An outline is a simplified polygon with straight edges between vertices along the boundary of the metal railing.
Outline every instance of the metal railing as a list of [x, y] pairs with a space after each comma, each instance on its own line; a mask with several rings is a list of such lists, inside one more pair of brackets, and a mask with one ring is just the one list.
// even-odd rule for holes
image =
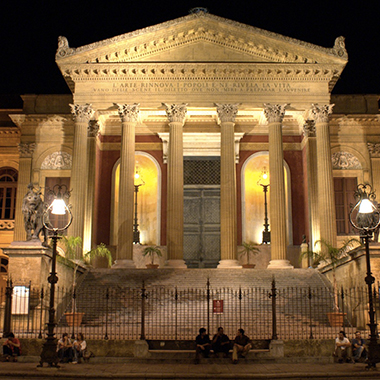
[[[213, 288], [208, 281], [203, 288], [189, 288], [147, 287], [143, 282], [141, 288], [130, 288], [121, 286], [107, 287], [97, 285], [81, 287], [73, 294], [71, 289], [57, 287], [55, 304], [57, 323], [56, 330], [57, 337], [65, 331], [72, 335], [80, 331], [85, 334], [87, 339], [105, 339], [128, 340], [142, 339], [161, 340], [193, 340], [200, 327], [205, 327], [212, 334], [218, 326], [223, 326], [226, 333], [233, 337], [237, 329], [242, 327], [252, 339], [328, 339], [335, 338], [339, 330], [344, 330], [351, 336], [355, 330], [360, 330], [366, 335], [368, 316], [367, 306], [368, 296], [366, 287], [339, 290], [339, 309], [344, 315], [342, 321], [333, 326], [327, 316], [333, 311], [334, 299], [331, 288], [325, 287], [291, 287], [277, 288], [274, 280], [266, 287], [238, 288]], [[9, 281], [6, 289], [0, 289], [0, 317], [3, 322], [3, 334], [12, 331], [18, 338], [44, 338], [48, 316], [49, 293], [46, 288], [37, 289], [30, 286], [15, 286]], [[65, 313], [73, 310], [84, 314], [80, 326], [69, 326]], [[375, 308], [379, 308], [377, 287], [374, 291], [376, 301]]]

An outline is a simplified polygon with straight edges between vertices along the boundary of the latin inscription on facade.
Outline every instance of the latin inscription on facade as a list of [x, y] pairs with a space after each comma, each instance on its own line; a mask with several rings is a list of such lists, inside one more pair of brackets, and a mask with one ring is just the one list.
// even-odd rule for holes
[[249, 82], [219, 82], [215, 80], [213, 81], [169, 82], [121, 82], [104, 84], [100, 84], [93, 88], [93, 93], [218, 93], [222, 94], [233, 93], [237, 93], [241, 94], [248, 93], [291, 93], [295, 94], [310, 93], [310, 89], [309, 85], [300, 83], [296, 84], [285, 83]]

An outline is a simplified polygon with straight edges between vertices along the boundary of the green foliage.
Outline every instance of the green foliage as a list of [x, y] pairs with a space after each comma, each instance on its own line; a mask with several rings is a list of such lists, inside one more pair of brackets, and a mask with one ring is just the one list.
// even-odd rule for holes
[[154, 264], [154, 256], [157, 255], [157, 257], [161, 257], [162, 255], [160, 248], [157, 246], [147, 246], [149, 247], [145, 247], [143, 252], [143, 256], [149, 256], [151, 259], [151, 264]]
[[66, 258], [72, 260], [80, 260], [82, 259], [81, 254], [82, 256], [82, 238], [78, 236], [68, 236], [60, 235], [60, 239], [61, 239], [63, 246], [64, 244], [65, 256]]
[[99, 257], [104, 257], [107, 259], [108, 265], [109, 266], [113, 265], [112, 264], [112, 256], [111, 252], [106, 246], [104, 243], [100, 243], [97, 247], [89, 251], [90, 252], [85, 253], [84, 258], [86, 263], [90, 263], [94, 258]]
[[250, 264], [249, 259], [251, 254], [252, 255], [257, 255], [260, 251], [259, 245], [257, 243], [249, 242], [243, 242], [242, 244], [242, 248], [239, 252], [239, 254], [243, 256], [246, 255], [247, 257], [247, 264]]

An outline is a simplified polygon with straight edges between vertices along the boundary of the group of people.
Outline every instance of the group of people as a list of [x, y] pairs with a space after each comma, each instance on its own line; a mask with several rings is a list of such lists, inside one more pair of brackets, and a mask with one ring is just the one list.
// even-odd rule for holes
[[224, 332], [223, 327], [219, 327], [216, 333], [211, 341], [205, 328], [200, 328], [199, 334], [196, 338], [196, 352], [195, 363], [198, 364], [201, 357], [209, 357], [211, 349], [217, 357], [218, 356], [229, 357], [229, 352], [232, 347], [232, 363], [237, 364], [239, 355], [244, 358], [252, 347], [251, 341], [249, 337], [245, 335], [245, 332], [242, 328], [238, 329], [235, 339], [232, 342]]
[[76, 339], [72, 342], [67, 333], [63, 333], [62, 338], [58, 340], [57, 349], [58, 356], [61, 363], [70, 362], [74, 364], [80, 363], [81, 360], [85, 355], [87, 348], [86, 342], [82, 333], [78, 333]]
[[355, 332], [355, 337], [350, 341], [346, 336], [345, 331], [340, 331], [338, 336], [335, 341], [335, 348], [334, 355], [339, 363], [343, 363], [344, 361], [356, 363], [361, 359], [365, 361], [368, 357], [367, 348], [365, 344], [365, 340], [361, 337], [361, 333], [358, 331]]

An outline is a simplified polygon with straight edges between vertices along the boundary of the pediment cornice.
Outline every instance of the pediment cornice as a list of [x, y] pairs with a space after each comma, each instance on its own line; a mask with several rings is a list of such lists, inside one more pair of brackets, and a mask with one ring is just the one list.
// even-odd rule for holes
[[56, 55], [56, 60], [58, 64], [65, 62], [90, 63], [102, 63], [125, 62], [149, 59], [150, 56], [156, 56], [171, 50], [201, 41], [208, 42], [221, 47], [234, 50], [252, 57], [253, 61], [262, 61], [294, 63], [311, 63], [334, 62], [345, 64], [348, 58], [343, 37], [338, 37], [335, 41], [333, 48], [326, 48], [251, 26], [206, 13], [200, 12], [156, 25], [76, 48], [70, 48], [66, 37], [59, 37], [58, 49]]

